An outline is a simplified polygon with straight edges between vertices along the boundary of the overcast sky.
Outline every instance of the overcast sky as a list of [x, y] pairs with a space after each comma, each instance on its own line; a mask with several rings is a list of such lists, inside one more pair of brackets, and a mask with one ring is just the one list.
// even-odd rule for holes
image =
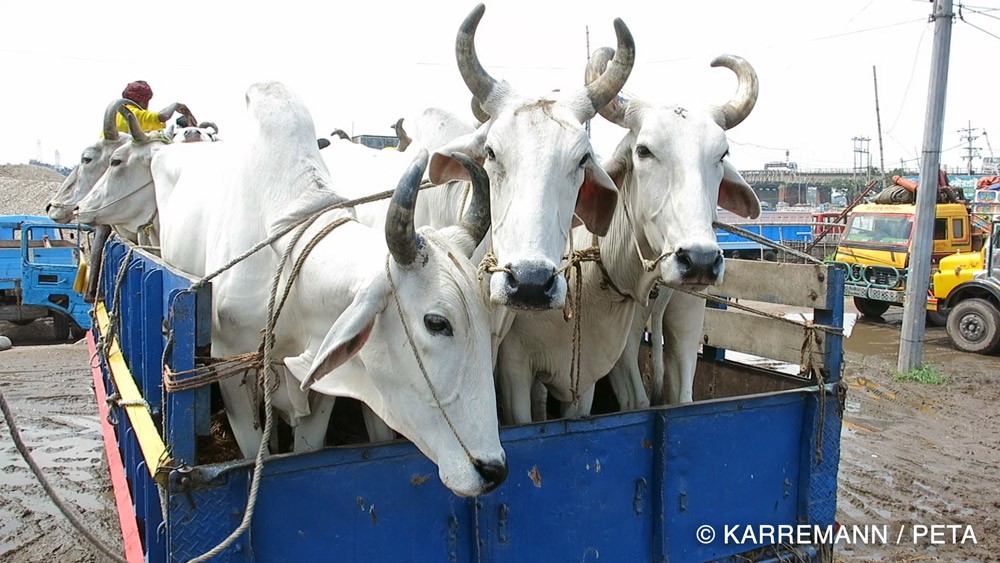
[[[351, 2], [308, 2], [228, 3], [184, 0], [165, 2], [5, 2], [0, 30], [0, 163], [20, 163], [36, 157], [52, 163], [57, 149], [63, 165], [73, 166], [81, 150], [99, 135], [103, 111], [129, 81], [143, 78], [152, 84], [154, 110], [176, 100], [188, 104], [198, 119], [216, 121], [223, 136], [237, 136], [247, 86], [262, 80], [281, 80], [305, 99], [321, 136], [338, 127], [351, 132], [387, 135], [396, 118], [434, 105], [467, 115], [470, 95], [456, 69], [453, 38], [460, 23], [477, 2], [470, 0]], [[736, 89], [732, 72], [708, 67], [713, 57], [726, 52], [746, 57], [760, 76], [760, 96], [753, 114], [730, 132], [732, 162], [740, 169], [762, 168], [765, 162], [789, 159], [806, 168], [852, 168], [856, 158], [854, 137], [867, 137], [871, 163], [880, 164], [873, 67], [877, 70], [885, 166], [891, 170], [904, 160], [913, 168], [921, 151], [934, 25], [927, 20], [933, 5], [924, 0], [740, 1], [649, 2], [636, 0], [556, 2], [511, 0], [489, 3], [477, 35], [477, 50], [487, 71], [525, 93], [574, 88], [582, 83], [589, 29], [590, 50], [615, 44], [612, 20], [621, 16], [635, 37], [637, 57], [625, 94], [664, 104], [724, 103]], [[943, 142], [943, 163], [952, 168], [964, 166], [964, 129], [971, 124], [981, 155], [989, 156], [985, 133], [996, 132], [1000, 157], [1000, 124], [995, 79], [1000, 33], [1000, 0], [974, 0], [954, 23]], [[611, 125], [597, 124], [594, 130], [594, 146], [606, 155], [623, 133]]]

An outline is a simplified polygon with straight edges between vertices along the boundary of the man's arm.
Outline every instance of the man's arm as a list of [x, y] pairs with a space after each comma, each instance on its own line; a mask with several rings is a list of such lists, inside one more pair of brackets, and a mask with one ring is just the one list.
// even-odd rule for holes
[[166, 123], [175, 112], [185, 116], [192, 125], [193, 126], [198, 123], [194, 116], [186, 105], [178, 102], [174, 102], [159, 111], [158, 116], [159, 120], [163, 123]]

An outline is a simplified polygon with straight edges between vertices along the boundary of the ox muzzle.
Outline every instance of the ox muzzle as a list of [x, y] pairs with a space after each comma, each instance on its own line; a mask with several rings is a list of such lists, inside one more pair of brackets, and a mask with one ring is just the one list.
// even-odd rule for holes
[[664, 274], [664, 279], [690, 286], [707, 286], [712, 285], [722, 280], [724, 272], [724, 258], [722, 250], [716, 244], [694, 244], [678, 245], [666, 266], [668, 271]]
[[551, 262], [539, 260], [525, 260], [508, 264], [501, 270], [494, 273], [491, 279], [491, 297], [494, 302], [514, 309], [529, 310], [546, 310], [564, 307], [566, 296], [566, 282]]

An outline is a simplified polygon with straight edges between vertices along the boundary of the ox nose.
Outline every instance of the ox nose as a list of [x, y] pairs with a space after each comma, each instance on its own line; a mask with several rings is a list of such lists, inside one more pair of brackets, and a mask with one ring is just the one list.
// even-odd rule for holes
[[558, 276], [553, 265], [539, 261], [525, 261], [508, 264], [502, 278], [503, 292], [506, 296], [504, 304], [512, 308], [534, 310], [545, 310], [551, 308], [557, 300], [559, 289]]
[[486, 484], [484, 494], [490, 492], [498, 487], [506, 478], [508, 474], [508, 466], [506, 462], [494, 462], [496, 461], [485, 462], [477, 459], [472, 462], [476, 470], [483, 478]]
[[721, 250], [715, 249], [701, 249], [693, 248], [678, 248], [675, 253], [680, 275], [683, 282], [698, 284], [713, 284], [718, 280], [724, 264], [724, 260]]

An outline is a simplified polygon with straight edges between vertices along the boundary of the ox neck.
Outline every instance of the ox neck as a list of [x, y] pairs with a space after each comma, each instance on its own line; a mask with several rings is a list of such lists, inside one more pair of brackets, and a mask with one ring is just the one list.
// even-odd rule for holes
[[[649, 273], [643, 269], [642, 260], [637, 251], [635, 240], [648, 256], [658, 256], [663, 249], [651, 248], [641, 228], [642, 222], [641, 218], [636, 216], [637, 204], [634, 190], [628, 188], [629, 178], [625, 178], [619, 193], [619, 199], [607, 235], [599, 238], [601, 257], [612, 283], [622, 292], [641, 304], [646, 304], [649, 294], [659, 275], [658, 268]], [[625, 204], [632, 215], [630, 220], [626, 215]], [[633, 225], [636, 231], [633, 235]]]

